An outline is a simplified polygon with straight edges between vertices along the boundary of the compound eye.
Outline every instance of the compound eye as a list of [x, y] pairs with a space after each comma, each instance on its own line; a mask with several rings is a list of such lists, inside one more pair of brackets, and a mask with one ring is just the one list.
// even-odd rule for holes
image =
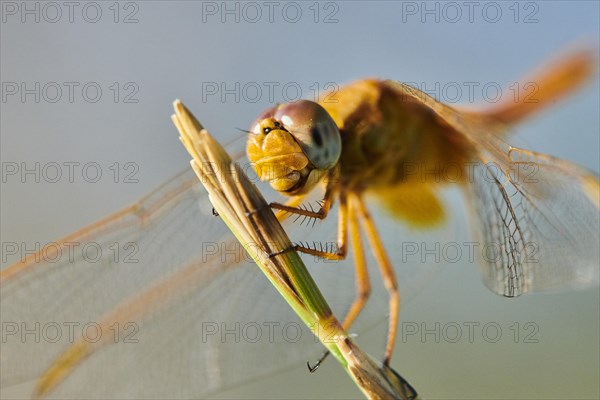
[[341, 137], [338, 128], [334, 121], [325, 109], [317, 103], [306, 100], [302, 100], [297, 102], [282, 105], [277, 108], [273, 116], [275, 120], [281, 123], [286, 131], [290, 132], [302, 148], [307, 157], [316, 168], [323, 170], [331, 168], [338, 162], [341, 152]]

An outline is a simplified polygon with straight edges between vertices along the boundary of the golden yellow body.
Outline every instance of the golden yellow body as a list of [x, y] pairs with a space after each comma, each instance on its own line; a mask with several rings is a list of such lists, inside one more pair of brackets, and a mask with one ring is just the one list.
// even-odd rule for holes
[[[566, 287], [583, 288], [598, 283], [600, 185], [597, 175], [570, 162], [542, 154], [511, 147], [505, 141], [510, 127], [577, 88], [595, 72], [595, 55], [583, 50], [568, 55], [524, 80], [536, 84], [535, 101], [505, 101], [478, 112], [452, 108], [411, 87], [395, 82], [370, 79], [353, 82], [319, 103], [305, 102], [275, 107], [259, 117], [249, 137], [247, 151], [261, 179], [268, 180], [275, 189], [294, 198], [287, 204], [271, 204], [276, 209], [316, 218], [325, 218], [334, 200], [339, 208], [338, 250], [333, 253], [296, 246], [299, 251], [328, 258], [344, 259], [351, 241], [357, 277], [356, 298], [342, 324], [348, 329], [363, 307], [371, 291], [363, 250], [361, 232], [368, 242], [390, 295], [388, 339], [384, 362], [390, 362], [401, 301], [392, 265], [364, 201], [365, 194], [375, 196], [396, 218], [416, 228], [429, 228], [444, 222], [444, 208], [438, 197], [440, 186], [459, 183], [473, 202], [480, 241], [500, 244], [504, 256], [480, 266], [484, 283], [493, 291], [508, 298], [529, 292]], [[68, 252], [68, 243], [92, 241], [104, 243], [118, 233], [136, 242], [155, 234], [164, 218], [183, 218], [199, 201], [194, 189], [199, 184], [196, 176], [184, 173], [133, 205], [84, 228], [0, 271], [3, 305], [15, 320], [23, 320], [54, 302], [54, 294], [45, 288], [68, 283], [64, 278], [75, 268], [97, 271], [80, 259], [61, 263], [39, 262], [43, 255], [52, 258], [57, 251]], [[106, 332], [117, 322], [145, 320], [191, 293], [197, 293], [218, 272], [237, 267], [233, 262], [223, 263], [217, 258], [199, 264], [197, 259], [182, 259], [182, 266], [159, 266], [155, 280], [143, 281], [160, 261], [155, 253], [139, 277], [140, 292], [123, 299], [98, 320]], [[45, 397], [92, 355], [111, 343], [108, 336], [95, 343], [76, 341], [60, 351], [46, 349], [54, 361], [38, 370], [36, 396]], [[38, 355], [25, 346], [6, 347], [2, 347], [4, 361], [37, 364]], [[326, 185], [325, 198], [319, 211], [296, 207], [319, 182]], [[498, 175], [486, 180], [472, 174], [473, 164], [481, 171], [489, 171], [489, 162], [498, 167]], [[514, 174], [521, 166], [535, 166], [535, 180], [527, 181]], [[537, 245], [535, 263], [527, 259], [528, 244]], [[30, 307], [28, 303], [39, 300], [41, 304]], [[98, 273], [88, 284], [103, 277]], [[196, 246], [195, 235], [187, 238]]]
[[[482, 269], [485, 283], [495, 292], [511, 298], [527, 291], [552, 289], [564, 285], [583, 285], [598, 281], [596, 245], [597, 232], [589, 237], [581, 223], [591, 222], [593, 231], [598, 224], [598, 176], [574, 164], [545, 155], [512, 147], [504, 141], [512, 125], [569, 93], [588, 79], [595, 69], [595, 54], [580, 50], [536, 73], [526, 81], [536, 91], [523, 99], [501, 101], [490, 109], [477, 112], [452, 108], [409, 86], [397, 82], [371, 79], [354, 82], [325, 97], [317, 104], [307, 101], [276, 106], [266, 111], [258, 118], [249, 135], [247, 152], [260, 177], [281, 193], [296, 197], [286, 204], [272, 203], [272, 207], [285, 212], [321, 219], [326, 217], [333, 202], [339, 201], [338, 251], [333, 252], [297, 245], [295, 250], [330, 259], [345, 259], [347, 252], [349, 223], [355, 255], [357, 282], [357, 297], [344, 321], [346, 329], [361, 311], [370, 293], [370, 285], [361, 246], [360, 223], [372, 249], [390, 296], [390, 320], [385, 362], [389, 361], [393, 349], [400, 299], [392, 266], [363, 199], [365, 195], [375, 196], [394, 217], [416, 228], [431, 228], [445, 221], [445, 209], [439, 198], [439, 186], [452, 183], [463, 186], [475, 205], [483, 241], [500, 245], [502, 258], [489, 263]], [[319, 181], [326, 183], [324, 200], [319, 211], [297, 206]], [[543, 251], [543, 263], [532, 262], [531, 252]], [[581, 215], [574, 219], [568, 207], [574, 207]], [[522, 176], [522, 169], [531, 169], [529, 176]]]

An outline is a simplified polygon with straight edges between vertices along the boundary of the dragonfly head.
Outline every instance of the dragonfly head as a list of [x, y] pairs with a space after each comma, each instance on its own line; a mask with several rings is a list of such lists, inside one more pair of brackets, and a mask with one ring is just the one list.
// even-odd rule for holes
[[323, 107], [312, 101], [302, 100], [298, 102], [278, 105], [262, 113], [253, 124], [247, 143], [247, 155], [261, 180], [268, 181], [275, 190], [288, 195], [297, 195], [310, 191], [328, 171], [337, 164], [341, 153], [341, 140], [340, 133], [333, 119]]

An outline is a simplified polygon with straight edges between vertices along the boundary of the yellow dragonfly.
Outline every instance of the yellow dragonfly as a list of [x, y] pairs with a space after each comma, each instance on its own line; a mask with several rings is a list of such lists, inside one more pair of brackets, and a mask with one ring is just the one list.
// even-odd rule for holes
[[[336, 291], [325, 292], [327, 300], [347, 306], [343, 327], [353, 329], [372, 291], [362, 237], [366, 239], [389, 295], [386, 306], [377, 307], [378, 316], [389, 314], [384, 362], [388, 363], [393, 352], [401, 298], [408, 297], [396, 276], [405, 266], [389, 255], [377, 229], [378, 221], [393, 218], [423, 237], [455, 219], [444, 200], [447, 187], [458, 187], [467, 195], [479, 243], [496, 250], [495, 255], [481, 258], [482, 281], [495, 292], [508, 298], [529, 292], [566, 288], [584, 288], [598, 283], [600, 186], [597, 175], [568, 161], [514, 147], [505, 143], [512, 126], [580, 86], [595, 70], [595, 55], [582, 50], [569, 55], [523, 80], [535, 83], [533, 97], [501, 102], [483, 112], [449, 107], [416, 89], [397, 82], [369, 79], [350, 84], [317, 103], [306, 101], [278, 105], [260, 115], [249, 132], [246, 153], [258, 177], [291, 200], [270, 205], [283, 215], [297, 215], [309, 222], [326, 218], [335, 203], [338, 214], [334, 246], [304, 243], [319, 226], [289, 235], [299, 243], [293, 249], [324, 259], [340, 261], [350, 254], [356, 270], [354, 276], [339, 263], [312, 268], [317, 284], [336, 284]], [[2, 340], [0, 359], [2, 387], [33, 380], [35, 396], [65, 398], [176, 398], [205, 395], [268, 374], [308, 357], [307, 348], [318, 355], [319, 348], [271, 289], [211, 209], [193, 172], [188, 169], [133, 205], [30, 255], [0, 271]], [[59, 366], [54, 362], [76, 347], [86, 355]], [[378, 202], [388, 213], [381, 217], [368, 209], [366, 198]], [[104, 254], [98, 259], [79, 249], [91, 243]], [[323, 195], [316, 208], [308, 201], [316, 195]], [[279, 355], [262, 363], [266, 352]]]

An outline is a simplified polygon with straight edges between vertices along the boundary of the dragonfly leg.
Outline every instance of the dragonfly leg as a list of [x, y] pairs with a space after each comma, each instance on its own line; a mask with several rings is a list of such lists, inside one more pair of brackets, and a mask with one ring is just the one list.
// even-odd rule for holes
[[[369, 276], [363, 248], [361, 242], [359, 224], [357, 216], [359, 212], [357, 209], [359, 200], [352, 196], [348, 199], [343, 191], [340, 196], [338, 235], [341, 248], [347, 248], [347, 224], [349, 219], [350, 233], [355, 261], [356, 287], [357, 294], [349, 310], [344, 318], [342, 325], [344, 330], [348, 330], [352, 324], [364, 307], [371, 293], [370, 279]], [[312, 373], [316, 371], [330, 353], [326, 352], [316, 363], [312, 365], [307, 361], [308, 370]]]
[[[277, 210], [275, 214], [276, 214], [277, 219], [281, 222], [285, 220], [289, 217], [290, 213], [289, 208], [294, 210], [299, 209], [300, 204], [303, 202], [307, 195], [305, 193], [304, 195], [296, 196], [289, 199], [285, 204], [275, 203], [271, 203], [266, 205], [247, 212], [247, 216], [258, 213], [264, 209], [269, 208]], [[214, 216], [216, 211], [213, 207], [213, 214]]]
[[[268, 204], [263, 207], [260, 207], [246, 212], [247, 217], [248, 216], [259, 213], [261, 210], [269, 208], [274, 208], [278, 210], [275, 214], [276, 214], [277, 219], [281, 222], [288, 218], [290, 212], [286, 211], [289, 208], [293, 209], [297, 209], [303, 201], [307, 195], [302, 195], [290, 198], [285, 204], [280, 204], [280, 205], [284, 210], [272, 206], [272, 204], [278, 204], [280, 203], [274, 203]], [[213, 215], [219, 215], [216, 211], [213, 206]]]
[[[330, 260], [342, 260], [346, 258], [347, 252], [347, 224], [348, 214], [346, 194], [340, 193], [339, 199], [340, 203], [339, 207], [337, 248], [336, 251], [331, 251], [325, 246], [327, 248], [316, 249], [315, 246], [311, 247], [307, 245], [301, 244], [294, 246], [294, 250], [307, 254]], [[332, 197], [326, 193], [324, 204], [331, 203], [330, 197]]]
[[388, 335], [384, 361], [384, 365], [389, 365], [394, 346], [397, 327], [400, 303], [400, 297], [394, 271], [374, 224], [372, 218], [365, 205], [363, 199], [357, 198], [359, 217], [361, 221], [368, 240], [373, 249], [373, 253], [378, 264], [384, 284], [389, 294], [389, 318]]
[[[330, 260], [342, 260], [346, 258], [347, 250], [347, 206], [344, 195], [340, 194], [340, 203], [337, 250], [334, 251], [327, 246], [316, 249], [316, 243], [313, 247], [301, 243], [283, 251], [283, 252], [292, 251], [297, 251]], [[316, 211], [298, 207], [306, 195], [293, 198], [284, 204], [276, 203], [270, 203], [271, 208], [278, 210], [278, 217], [280, 221], [284, 219], [290, 214], [295, 214], [309, 218], [324, 219], [326, 218], [333, 202], [334, 192], [334, 184], [328, 184], [320, 209]]]
[[[356, 209], [358, 200], [351, 196], [349, 205], [350, 213], [345, 212], [344, 218], [349, 217], [350, 232], [355, 262], [356, 286], [356, 297], [345, 317], [342, 324], [345, 330], [349, 329], [356, 318], [361, 312], [369, 297], [371, 292], [370, 280], [363, 249], [360, 238], [360, 233]], [[340, 203], [340, 211], [342, 203], [342, 199]], [[341, 212], [339, 217], [342, 218]]]
[[[290, 199], [284, 204], [284, 206], [292, 208], [298, 208], [301, 203], [303, 202], [306, 197], [306, 195], [300, 195], [302, 196], [297, 196]], [[288, 218], [290, 214], [287, 211], [283, 210], [277, 209], [276, 216], [280, 222], [283, 221]]]
[[[271, 208], [288, 213], [322, 220], [326, 218], [333, 202], [334, 188], [333, 184], [328, 184], [324, 197], [320, 205], [320, 209], [316, 212], [311, 208], [310, 210], [299, 206], [299, 202], [298, 199], [293, 199], [295, 204], [289, 204], [293, 202], [291, 201], [285, 204], [278, 203], [276, 202], [270, 203]], [[304, 199], [304, 196], [300, 197]]]
[[310, 361], [307, 361], [307, 366], [310, 373], [314, 373], [320, 366], [329, 355], [330, 353], [330, 351], [328, 351], [324, 353], [317, 362], [313, 365], [310, 364]]

